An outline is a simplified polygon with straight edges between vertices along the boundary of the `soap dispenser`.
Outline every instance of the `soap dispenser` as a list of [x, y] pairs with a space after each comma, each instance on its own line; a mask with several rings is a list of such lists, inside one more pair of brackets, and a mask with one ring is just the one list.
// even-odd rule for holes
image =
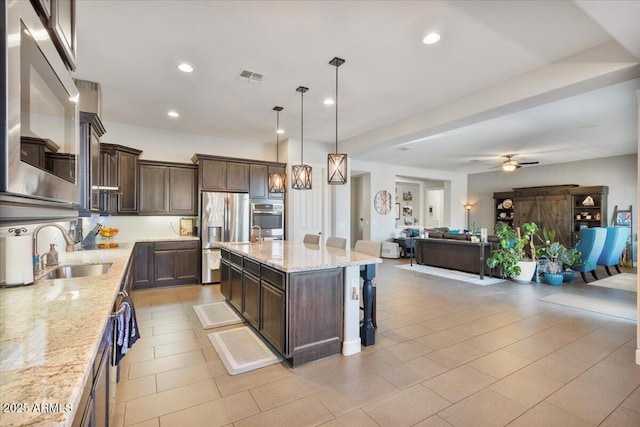
[[50, 250], [45, 255], [45, 264], [48, 266], [58, 265], [59, 264], [59, 260], [58, 253], [55, 249], [56, 244], [52, 243], [50, 245]]

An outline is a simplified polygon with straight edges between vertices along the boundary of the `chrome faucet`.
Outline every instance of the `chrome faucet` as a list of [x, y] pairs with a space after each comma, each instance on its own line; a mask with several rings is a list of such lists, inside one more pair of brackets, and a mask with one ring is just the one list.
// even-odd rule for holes
[[34, 230], [33, 235], [33, 260], [34, 272], [38, 272], [42, 269], [42, 265], [41, 258], [37, 252], [38, 244], [38, 232], [43, 228], [51, 226], [56, 228], [60, 230], [65, 240], [66, 244], [66, 251], [70, 252], [74, 251], [74, 241], [65, 229], [61, 226], [52, 222], [51, 224], [44, 224], [39, 226]]
[[[257, 225], [255, 225], [251, 227], [252, 231], [251, 233], [250, 240], [252, 242], [259, 242], [263, 241], [263, 239], [261, 235], [261, 227]], [[258, 235], [256, 236], [253, 230], [256, 229], [258, 230]]]

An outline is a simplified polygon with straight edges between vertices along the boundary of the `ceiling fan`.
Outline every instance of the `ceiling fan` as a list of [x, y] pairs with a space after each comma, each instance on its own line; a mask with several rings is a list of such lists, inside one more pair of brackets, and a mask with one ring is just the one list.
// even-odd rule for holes
[[506, 160], [502, 163], [502, 166], [501, 166], [504, 171], [511, 172], [518, 168], [519, 168], [524, 165], [530, 165], [539, 164], [539, 162], [538, 161], [528, 162], [519, 162], [516, 160], [511, 159], [515, 155], [511, 154], [509, 155], [505, 155]]

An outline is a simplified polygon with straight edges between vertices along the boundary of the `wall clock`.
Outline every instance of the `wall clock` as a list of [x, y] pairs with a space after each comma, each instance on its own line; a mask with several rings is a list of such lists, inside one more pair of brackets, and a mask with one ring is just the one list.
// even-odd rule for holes
[[386, 214], [390, 213], [391, 209], [392, 200], [391, 199], [391, 195], [387, 190], [382, 190], [377, 192], [374, 198], [374, 207], [377, 212], [382, 215], [386, 215]]

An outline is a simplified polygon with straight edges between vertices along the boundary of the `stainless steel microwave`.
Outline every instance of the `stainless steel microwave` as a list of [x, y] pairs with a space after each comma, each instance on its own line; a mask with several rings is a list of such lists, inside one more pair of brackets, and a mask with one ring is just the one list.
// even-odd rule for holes
[[79, 156], [78, 91], [49, 34], [30, 1], [3, 1], [1, 14], [4, 36], [3, 56], [0, 60], [0, 72], [6, 85], [3, 90], [2, 114], [6, 123], [1, 135], [0, 157], [2, 168], [0, 175], [0, 192], [72, 205], [80, 202], [78, 167]]

